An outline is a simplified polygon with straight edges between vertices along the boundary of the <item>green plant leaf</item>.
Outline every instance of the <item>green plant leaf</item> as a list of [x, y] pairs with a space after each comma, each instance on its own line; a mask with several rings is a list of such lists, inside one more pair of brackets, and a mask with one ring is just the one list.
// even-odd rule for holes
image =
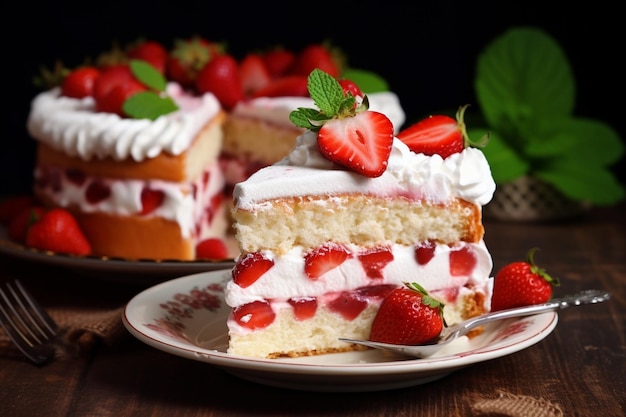
[[147, 119], [154, 120], [160, 116], [175, 111], [179, 108], [174, 101], [169, 97], [160, 97], [157, 93], [150, 91], [143, 91], [132, 95], [123, 103], [123, 111], [130, 116], [137, 119]]
[[574, 200], [581, 201], [585, 201], [597, 205], [612, 205], [624, 199], [625, 195], [624, 187], [619, 183], [615, 177], [608, 169], [596, 166], [581, 166], [577, 161], [567, 160], [563, 159], [556, 163], [534, 173], [535, 177], [551, 184], [566, 196]]
[[530, 157], [576, 159], [585, 165], [608, 166], [620, 160], [625, 151], [624, 145], [615, 130], [605, 123], [591, 119], [581, 118], [563, 118], [552, 120], [540, 120], [535, 126], [537, 131], [527, 143], [523, 152]]
[[540, 119], [560, 118], [572, 114], [575, 102], [575, 81], [570, 65], [564, 53], [556, 41], [540, 29], [528, 27], [516, 27], [509, 30], [490, 43], [478, 57], [474, 86], [479, 104], [489, 126], [503, 132], [514, 130], [514, 126], [526, 125]]
[[130, 67], [134, 75], [141, 83], [150, 88], [160, 92], [165, 90], [167, 83], [165, 78], [155, 67], [143, 60], [130, 60]]
[[387, 81], [377, 74], [370, 71], [359, 69], [350, 68], [343, 71], [342, 78], [351, 80], [356, 83], [364, 94], [372, 94], [372, 93], [389, 91], [389, 87]]
[[322, 70], [316, 68], [308, 75], [308, 89], [311, 97], [318, 108], [329, 117], [336, 115], [339, 111], [344, 95], [342, 87], [336, 79]]
[[[529, 169], [529, 164], [508, 145], [497, 132], [489, 132], [490, 136], [489, 141], [486, 146], [480, 149], [485, 155], [489, 163], [494, 181], [498, 184], [507, 183], [525, 175]], [[481, 137], [489, 131], [483, 128], [469, 128], [467, 130], [469, 137]]]

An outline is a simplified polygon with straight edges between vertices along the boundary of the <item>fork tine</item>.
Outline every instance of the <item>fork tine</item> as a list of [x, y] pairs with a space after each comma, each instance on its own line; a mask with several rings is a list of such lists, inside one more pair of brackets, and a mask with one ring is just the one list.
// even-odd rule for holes
[[42, 364], [48, 361], [54, 354], [54, 349], [51, 343], [52, 339], [56, 337], [56, 326], [54, 322], [18, 281], [16, 281], [17, 291], [7, 282], [7, 292], [0, 287], [0, 324], [10, 338], [23, 353], [36, 364]]

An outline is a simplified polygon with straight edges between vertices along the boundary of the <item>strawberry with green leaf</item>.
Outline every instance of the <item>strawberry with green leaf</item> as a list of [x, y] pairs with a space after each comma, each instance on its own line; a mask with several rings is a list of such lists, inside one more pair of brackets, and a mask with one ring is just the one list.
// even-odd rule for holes
[[444, 159], [455, 153], [459, 153], [469, 146], [475, 146], [480, 147], [485, 146], [489, 138], [488, 133], [478, 141], [471, 141], [467, 134], [466, 127], [464, 120], [464, 114], [468, 104], [459, 108], [456, 114], [456, 119], [445, 115], [432, 115], [419, 121], [398, 133], [397, 137], [409, 147], [414, 153], [422, 153], [426, 155], [433, 155], [438, 154]]
[[415, 345], [427, 343], [438, 337], [444, 326], [443, 311], [444, 305], [433, 297], [420, 285], [416, 283], [405, 283], [404, 287], [394, 289], [384, 298], [373, 321], [369, 340], [379, 342], [406, 345]]
[[360, 103], [352, 94], [346, 94], [337, 79], [320, 69], [314, 69], [308, 76], [308, 92], [319, 110], [310, 108], [300, 108], [290, 113], [290, 119], [295, 125], [318, 133], [318, 143], [321, 153], [331, 161], [367, 177], [379, 177], [386, 170], [394, 138], [393, 124], [384, 114], [368, 110], [369, 103], [366, 95]]
[[539, 249], [533, 248], [528, 252], [526, 261], [514, 262], [506, 265], [497, 272], [494, 279], [494, 284], [491, 305], [491, 311], [497, 311], [517, 307], [546, 303], [551, 299], [552, 295], [553, 287], [561, 285], [558, 278], [552, 277], [543, 269], [538, 266], [534, 260], [534, 253]]

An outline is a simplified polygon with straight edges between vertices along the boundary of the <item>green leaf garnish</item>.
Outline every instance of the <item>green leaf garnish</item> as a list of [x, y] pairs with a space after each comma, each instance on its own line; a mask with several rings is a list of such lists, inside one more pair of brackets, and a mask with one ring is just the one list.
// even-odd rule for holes
[[369, 102], [366, 95], [361, 104], [355, 107], [356, 101], [352, 95], [344, 95], [343, 89], [337, 80], [326, 72], [316, 68], [308, 75], [308, 88], [310, 96], [319, 110], [308, 108], [299, 108], [291, 112], [289, 116], [291, 122], [295, 124], [296, 126], [314, 131], [318, 131], [325, 122], [334, 118], [352, 117], [359, 112], [367, 110], [369, 106]]
[[490, 165], [495, 182], [500, 185], [526, 176], [541, 179], [572, 199], [599, 205], [613, 204], [625, 198], [625, 189], [606, 167], [620, 160], [625, 151], [623, 142], [611, 127], [598, 121], [576, 117], [573, 113], [575, 102], [575, 79], [567, 57], [556, 41], [540, 29], [529, 27], [514, 27], [495, 39], [478, 57], [474, 87], [486, 126], [467, 130], [472, 136], [488, 130], [491, 134], [489, 145], [482, 149]]
[[165, 78], [155, 67], [143, 60], [131, 60], [129, 64], [133, 75], [144, 85], [152, 89], [160, 92], [165, 90], [167, 82]]
[[123, 105], [123, 111], [131, 117], [138, 119], [147, 119], [154, 120], [159, 117], [177, 110], [179, 108], [174, 101], [169, 97], [163, 97], [155, 92], [149, 91], [143, 91], [133, 95], [126, 100]]

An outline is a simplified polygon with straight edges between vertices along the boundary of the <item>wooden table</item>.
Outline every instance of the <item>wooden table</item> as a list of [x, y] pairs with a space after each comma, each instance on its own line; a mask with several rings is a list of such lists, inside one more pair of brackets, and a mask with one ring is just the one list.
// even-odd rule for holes
[[[524, 258], [528, 248], [541, 247], [534, 259], [562, 282], [555, 295], [564, 295], [590, 288], [609, 290], [613, 299], [601, 304], [560, 311], [558, 327], [542, 341], [516, 353], [469, 366], [431, 383], [395, 390], [359, 393], [329, 393], [286, 390], [244, 381], [208, 364], [171, 355], [151, 347], [126, 334], [121, 341], [111, 346], [99, 346], [82, 357], [56, 361], [40, 368], [15, 355], [0, 351], [0, 416], [201, 416], [224, 417], [260, 415], [276, 417], [287, 416], [390, 416], [472, 416], [472, 406], [483, 400], [512, 395], [554, 405], [566, 416], [625, 416], [626, 336], [626, 205], [616, 207], [595, 209], [583, 217], [571, 221], [526, 224], [486, 221], [486, 241], [494, 259], [494, 268], [498, 269], [506, 263]], [[47, 306], [80, 301], [96, 307], [122, 306], [134, 295], [150, 285], [125, 285], [76, 271], [0, 256], [0, 280], [18, 276]]]

